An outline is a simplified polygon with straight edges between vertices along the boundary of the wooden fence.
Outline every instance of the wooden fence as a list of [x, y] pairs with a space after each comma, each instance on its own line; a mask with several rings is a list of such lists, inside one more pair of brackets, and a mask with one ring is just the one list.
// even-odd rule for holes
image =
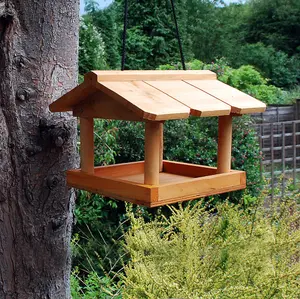
[[261, 175], [270, 181], [272, 198], [276, 192], [275, 189], [281, 188], [281, 194], [284, 194], [288, 179], [295, 187], [299, 187], [300, 179], [300, 120], [291, 120], [289, 121], [280, 121], [267, 123], [263, 122], [255, 125], [258, 133], [260, 146], [263, 154], [263, 159], [261, 162]]

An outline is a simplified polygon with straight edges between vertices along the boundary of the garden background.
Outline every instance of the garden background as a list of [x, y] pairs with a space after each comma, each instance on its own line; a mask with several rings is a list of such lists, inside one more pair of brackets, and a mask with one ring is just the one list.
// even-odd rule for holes
[[[72, 296], [78, 298], [253, 298], [297, 298], [299, 294], [299, 261], [297, 257], [299, 241], [299, 226], [297, 202], [298, 192], [294, 185], [286, 185], [287, 192], [268, 204], [269, 194], [265, 190], [266, 183], [261, 176], [260, 161], [263, 157], [259, 147], [257, 135], [249, 116], [235, 119], [233, 135], [233, 151], [232, 168], [247, 171], [247, 190], [194, 201], [190, 203], [157, 209], [146, 209], [81, 191], [77, 191], [76, 220], [72, 245], [73, 255]], [[208, 69], [217, 73], [218, 79], [269, 104], [291, 104], [300, 97], [300, 2], [296, 0], [250, 0], [243, 3], [228, 3], [218, 0], [179, 0], [175, 2], [184, 53], [188, 70]], [[166, 0], [143, 1], [129, 1], [126, 58], [125, 69], [181, 69], [181, 64], [170, 2]], [[100, 9], [96, 1], [85, 1], [85, 13], [82, 17], [80, 29], [79, 72], [79, 82], [86, 72], [95, 69], [121, 69], [121, 53], [124, 1], [116, 0], [104, 9]], [[165, 126], [165, 159], [215, 166], [217, 147], [217, 120], [213, 118], [201, 119], [192, 118], [182, 121], [168, 121]], [[95, 120], [95, 139], [96, 165], [143, 160], [144, 129], [143, 124], [106, 120]]]

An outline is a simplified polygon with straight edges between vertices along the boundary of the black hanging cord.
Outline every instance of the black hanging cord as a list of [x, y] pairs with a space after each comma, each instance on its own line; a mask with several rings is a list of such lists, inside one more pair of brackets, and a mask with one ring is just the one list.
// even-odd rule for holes
[[174, 20], [176, 28], [176, 33], [178, 41], [179, 48], [180, 52], [182, 66], [183, 70], [186, 70], [185, 61], [183, 53], [182, 44], [181, 42], [179, 30], [177, 20], [176, 13], [175, 9], [174, 2], [175, 1], [171, 0], [171, 4], [173, 13]]
[[128, 10], [128, 0], [124, 0], [124, 23], [123, 32], [123, 36], [122, 43], [123, 41], [122, 48], [122, 53], [121, 68], [122, 72], [125, 68], [125, 64], [126, 52], [126, 46], [127, 28]]

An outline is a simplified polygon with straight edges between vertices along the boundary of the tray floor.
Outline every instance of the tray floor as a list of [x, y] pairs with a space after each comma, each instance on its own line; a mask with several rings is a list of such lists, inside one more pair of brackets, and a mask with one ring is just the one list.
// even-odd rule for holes
[[[182, 182], [192, 179], [194, 177], [185, 176], [174, 174], [163, 172], [159, 174], [159, 185], [167, 184], [171, 183]], [[144, 173], [140, 173], [142, 174], [137, 174], [124, 176], [120, 176], [117, 178], [126, 181], [132, 182], [140, 184], [144, 184]]]

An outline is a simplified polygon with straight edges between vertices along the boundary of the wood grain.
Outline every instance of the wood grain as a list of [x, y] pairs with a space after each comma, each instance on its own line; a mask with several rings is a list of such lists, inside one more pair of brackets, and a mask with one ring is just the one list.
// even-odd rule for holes
[[90, 173], [94, 173], [94, 123], [92, 118], [80, 118], [80, 147], [81, 165], [81, 169], [83, 172]]
[[[159, 184], [160, 186], [165, 184], [181, 182], [184, 181], [189, 180], [192, 178], [191, 177], [174, 174], [170, 173], [163, 172], [159, 173]], [[139, 184], [144, 184], [144, 173], [138, 173], [136, 174], [131, 174], [118, 177], [118, 179], [125, 181], [127, 181]]]
[[213, 96], [218, 99], [231, 106], [231, 112], [239, 114], [248, 114], [253, 113], [264, 112], [266, 108], [266, 104], [240, 91], [221, 82], [217, 80], [186, 80], [186, 82]]
[[209, 71], [96, 71], [86, 74], [84, 83], [83, 83], [50, 105], [50, 110], [54, 112], [73, 111], [74, 116], [129, 120], [135, 121], [144, 120], [161, 121], [166, 120], [188, 118], [190, 114], [198, 117], [219, 116], [233, 114], [238, 115], [265, 111], [266, 105], [250, 96], [217, 80], [215, 74]]
[[67, 171], [67, 182], [69, 186], [80, 189], [85, 190], [96, 193], [106, 196], [134, 203], [143, 205], [150, 206], [149, 202], [157, 200], [157, 188], [153, 188], [150, 186], [145, 187], [145, 186], [139, 184], [135, 184], [131, 182], [127, 182], [114, 178], [101, 177], [96, 175], [92, 175], [76, 170]]
[[128, 175], [128, 176], [133, 175], [140, 174], [144, 174], [144, 161], [138, 161], [140, 162], [135, 162], [123, 163], [105, 166], [99, 166], [94, 168], [95, 174], [95, 175], [103, 177], [107, 177], [116, 178]]
[[194, 71], [190, 70], [186, 71], [174, 70], [144, 70], [140, 71], [136, 70], [132, 70], [120, 71], [110, 70], [108, 71], [94, 71], [90, 72], [85, 75], [85, 82], [94, 81], [94, 82], [115, 81], [131, 81], [154, 80], [187, 80], [191, 79], [198, 80], [216, 80], [216, 75], [214, 72], [207, 70], [198, 70]]
[[203, 117], [225, 115], [229, 115], [231, 111], [231, 107], [218, 99], [199, 89], [183, 81], [178, 80], [174, 81], [167, 81], [163, 80], [159, 81], [151, 81], [147, 80], [146, 83], [156, 88], [162, 92], [170, 96], [179, 102], [189, 107], [191, 111], [190, 114], [194, 116]]
[[217, 172], [219, 173], [223, 173], [230, 172], [231, 167], [231, 163], [232, 141], [232, 116], [221, 116], [220, 118], [219, 116], [218, 131], [218, 151], [217, 168]]
[[93, 94], [84, 101], [81, 102], [77, 105], [73, 107], [73, 116], [82, 117], [98, 118], [105, 119], [125, 120], [132, 121], [143, 121], [143, 118], [139, 116], [127, 107], [123, 105], [117, 101], [112, 100], [112, 98], [107, 95], [99, 90]]
[[104, 81], [96, 85], [97, 88], [105, 93], [112, 98], [136, 113], [139, 116], [146, 120], [153, 120], [158, 121], [172, 119], [188, 118], [191, 110], [186, 106], [173, 99], [173, 98], [163, 93], [141, 81], [135, 81], [125, 82], [119, 81]]
[[72, 111], [73, 107], [77, 105], [81, 102], [93, 95], [98, 90], [90, 84], [82, 83], [67, 93], [51, 104], [49, 106], [50, 111], [53, 112], [61, 112]]
[[164, 147], [164, 124], [162, 121], [159, 129], [160, 129], [159, 135], [160, 133], [160, 147], [159, 152], [160, 150], [159, 156], [160, 154], [159, 170], [161, 173], [163, 170], [163, 163]]
[[[165, 185], [159, 187], [158, 196], [158, 204], [169, 204], [191, 199], [198, 198], [221, 193], [237, 190], [243, 189], [247, 186], [242, 182], [244, 182], [243, 177], [245, 176], [245, 172], [236, 171], [224, 174], [220, 174], [198, 178], [192, 179], [188, 181]], [[155, 206], [155, 203], [152, 205]]]
[[[242, 189], [246, 187], [246, 176], [245, 172], [232, 170], [228, 173], [218, 174], [211, 174], [216, 172], [216, 168], [208, 167], [194, 164], [197, 174], [200, 170], [201, 177], [194, 178], [185, 175], [165, 172], [159, 174], [159, 185], [155, 186], [147, 185], [143, 184], [144, 177], [143, 170], [144, 162], [134, 162], [110, 166], [96, 167], [94, 175], [82, 172], [81, 170], [71, 170], [67, 172], [67, 181], [69, 186], [93, 192], [118, 199], [149, 207], [154, 207], [207, 196]], [[183, 172], [196, 173], [190, 169], [194, 165], [182, 163], [169, 161], [164, 161], [165, 165], [181, 167]], [[206, 176], [201, 175], [206, 172]]]
[[212, 167], [187, 163], [170, 161], [164, 160], [163, 163], [164, 172], [186, 176], [193, 178], [195, 177], [199, 177], [211, 175], [215, 175], [217, 173], [217, 169], [216, 167]]
[[154, 185], [158, 185], [159, 183], [160, 162], [161, 156], [161, 128], [164, 124], [157, 122], [146, 122], [145, 127], [145, 156], [144, 175], [145, 173], [144, 180], [144, 184]]

